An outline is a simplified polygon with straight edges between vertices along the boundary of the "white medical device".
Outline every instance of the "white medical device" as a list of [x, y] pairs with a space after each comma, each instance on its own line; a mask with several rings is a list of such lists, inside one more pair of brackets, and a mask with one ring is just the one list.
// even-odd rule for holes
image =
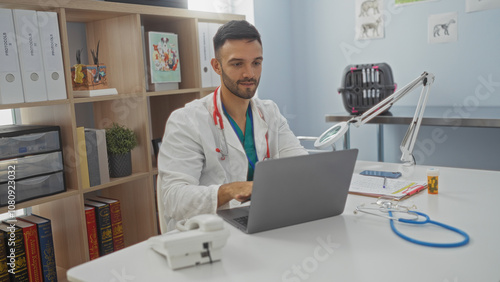
[[400, 99], [407, 94], [416, 88], [421, 85], [423, 86], [413, 119], [400, 146], [400, 149], [402, 153], [401, 161], [408, 165], [415, 165], [415, 160], [413, 154], [414, 147], [421, 123], [427, 100], [430, 86], [434, 81], [434, 75], [430, 73], [424, 72], [414, 80], [396, 92], [386, 98], [359, 116], [356, 116], [345, 122], [341, 122], [333, 126], [328, 129], [318, 137], [314, 145], [317, 148], [322, 149], [331, 146], [345, 134], [348, 130], [348, 125], [351, 123], [358, 127], [366, 123], [375, 117], [384, 112]]
[[222, 254], [221, 249], [226, 243], [230, 232], [225, 226], [223, 221], [219, 216], [208, 214], [202, 214], [189, 219], [177, 222], [177, 229], [181, 232], [173, 233], [168, 233], [152, 237], [148, 239], [152, 249], [166, 257], [169, 267], [174, 270], [206, 263], [211, 263], [221, 260]]

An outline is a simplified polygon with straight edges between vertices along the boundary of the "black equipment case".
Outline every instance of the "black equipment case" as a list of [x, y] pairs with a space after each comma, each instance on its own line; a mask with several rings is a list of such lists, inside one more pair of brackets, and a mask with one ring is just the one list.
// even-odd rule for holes
[[360, 114], [366, 111], [387, 97], [394, 93], [396, 86], [393, 80], [392, 70], [388, 64], [384, 63], [378, 63], [376, 64], [371, 64], [349, 65], [344, 69], [341, 85], [338, 91], [342, 96], [343, 103], [346, 110], [351, 114]]

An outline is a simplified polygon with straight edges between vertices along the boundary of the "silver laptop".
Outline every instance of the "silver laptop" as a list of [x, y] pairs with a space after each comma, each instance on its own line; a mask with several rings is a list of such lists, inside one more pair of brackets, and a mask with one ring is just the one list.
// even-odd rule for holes
[[358, 153], [357, 149], [337, 151], [263, 161], [256, 164], [253, 187], [250, 206], [241, 207], [217, 211], [217, 214], [234, 226], [246, 233], [254, 233], [312, 221], [341, 214], [344, 209], [353, 172]]

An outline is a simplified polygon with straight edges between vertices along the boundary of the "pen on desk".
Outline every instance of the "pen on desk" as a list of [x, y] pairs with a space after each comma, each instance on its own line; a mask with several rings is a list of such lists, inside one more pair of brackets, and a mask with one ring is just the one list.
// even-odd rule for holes
[[386, 188], [387, 177], [384, 177], [383, 189], [384, 188]]
[[404, 194], [408, 195], [406, 196], [411, 196], [425, 189], [426, 187], [422, 185], [419, 185], [417, 186], [412, 190]]

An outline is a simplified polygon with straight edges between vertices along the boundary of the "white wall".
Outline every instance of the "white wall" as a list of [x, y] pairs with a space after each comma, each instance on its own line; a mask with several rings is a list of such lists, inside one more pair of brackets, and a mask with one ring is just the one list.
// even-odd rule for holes
[[[333, 124], [325, 122], [325, 114], [345, 112], [342, 102], [336, 90], [340, 85], [340, 78], [344, 67], [350, 64], [387, 62], [392, 68], [395, 80], [401, 86], [406, 84], [425, 71], [435, 74], [436, 80], [431, 89], [428, 105], [445, 106], [453, 110], [478, 111], [476, 106], [497, 108], [500, 116], [500, 56], [498, 49], [500, 45], [500, 9], [470, 13], [465, 13], [465, 0], [443, 0], [396, 7], [388, 5], [385, 15], [385, 38], [366, 41], [354, 41], [355, 2], [350, 0], [341, 1], [319, 0], [279, 0], [275, 1], [255, 0], [255, 23], [262, 35], [264, 47], [264, 71], [258, 96], [275, 100], [288, 118], [292, 129], [298, 135], [318, 135]], [[500, 170], [500, 129], [455, 128], [445, 127], [422, 127], [419, 137], [419, 145], [415, 150], [420, 157], [416, 159], [421, 164], [490, 169]], [[448, 12], [458, 12], [458, 42], [435, 44], [427, 44], [427, 16]], [[360, 149], [359, 159], [376, 161], [376, 126], [369, 125], [352, 131], [351, 145]], [[400, 153], [398, 148], [407, 126], [385, 126], [385, 160], [399, 163]], [[489, 96], [478, 99], [475, 92], [482, 78], [495, 82]], [[399, 101], [397, 105], [416, 105], [419, 94], [418, 90]], [[437, 129], [447, 137], [444, 142], [432, 142], [432, 135]]]

